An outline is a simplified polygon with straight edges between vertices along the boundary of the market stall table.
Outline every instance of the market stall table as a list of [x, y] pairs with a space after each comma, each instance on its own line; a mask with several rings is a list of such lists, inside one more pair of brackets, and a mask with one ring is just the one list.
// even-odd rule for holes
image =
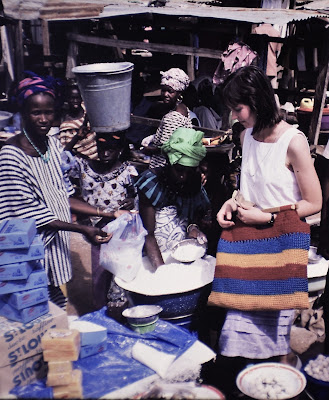
[[[133, 331], [127, 326], [121, 324], [107, 316], [107, 309], [105, 307], [98, 311], [84, 315], [79, 320], [92, 322], [107, 328], [107, 348], [102, 352], [79, 360], [74, 362], [74, 368], [82, 370], [83, 376], [83, 392], [84, 398], [128, 398], [137, 394], [145, 392], [151, 383], [161, 380], [160, 376], [171, 381], [183, 381], [196, 379], [199, 373], [201, 364], [209, 361], [215, 357], [215, 353], [188, 331], [163, 320], [159, 320], [154, 331], [142, 334]], [[46, 378], [26, 386], [15, 388], [10, 392], [19, 398], [53, 398], [52, 388], [46, 386]], [[158, 356], [152, 360], [146, 360], [142, 363], [132, 356], [133, 349], [137, 352], [136, 344], [150, 347], [150, 353], [155, 352]], [[168, 355], [172, 355], [172, 362], [168, 362]], [[164, 359], [168, 364], [164, 371]]]

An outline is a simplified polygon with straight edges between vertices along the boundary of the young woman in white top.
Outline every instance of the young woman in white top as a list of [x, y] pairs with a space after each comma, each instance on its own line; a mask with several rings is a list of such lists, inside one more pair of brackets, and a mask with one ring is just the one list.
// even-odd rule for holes
[[[245, 199], [254, 203], [255, 207], [245, 208], [238, 206], [231, 198], [224, 203], [217, 215], [217, 220], [223, 229], [234, 226], [233, 214], [246, 224], [266, 224], [274, 220], [277, 215], [261, 211], [262, 209], [296, 203], [299, 217], [304, 218], [321, 210], [322, 201], [320, 184], [310, 154], [308, 142], [304, 134], [281, 119], [269, 79], [261, 69], [255, 66], [242, 67], [229, 77], [224, 84], [223, 97], [232, 114], [232, 118], [238, 120], [246, 129], [241, 133], [242, 155], [241, 182], [240, 189]], [[269, 359], [296, 365], [296, 358], [290, 348], [290, 329], [293, 322], [294, 310], [270, 311], [247, 311], [229, 310], [219, 340], [219, 348], [221, 355], [229, 357], [242, 357], [246, 359]]]

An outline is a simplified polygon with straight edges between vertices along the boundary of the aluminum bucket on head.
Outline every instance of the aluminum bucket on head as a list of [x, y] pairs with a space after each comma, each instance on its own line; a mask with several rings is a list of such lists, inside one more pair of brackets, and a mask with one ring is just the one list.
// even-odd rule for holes
[[92, 129], [97, 132], [112, 132], [121, 131], [129, 128], [130, 124], [131, 104], [131, 83], [134, 64], [127, 62], [115, 62], [113, 63], [101, 63], [91, 64], [74, 67], [72, 71], [76, 76], [78, 85], [86, 108], [87, 113]]

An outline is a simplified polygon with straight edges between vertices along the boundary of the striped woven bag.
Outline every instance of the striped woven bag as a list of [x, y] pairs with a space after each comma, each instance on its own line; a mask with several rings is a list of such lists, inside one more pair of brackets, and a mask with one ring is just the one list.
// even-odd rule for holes
[[307, 309], [309, 305], [308, 298], [308, 284], [307, 275], [308, 253], [310, 242], [310, 226], [305, 222], [300, 220], [296, 210], [286, 210], [278, 213], [273, 226], [246, 225], [238, 219], [233, 228], [224, 229], [218, 243], [216, 259], [215, 275], [212, 285], [212, 290], [207, 304], [231, 309], [248, 310], [272, 310], [295, 309]]

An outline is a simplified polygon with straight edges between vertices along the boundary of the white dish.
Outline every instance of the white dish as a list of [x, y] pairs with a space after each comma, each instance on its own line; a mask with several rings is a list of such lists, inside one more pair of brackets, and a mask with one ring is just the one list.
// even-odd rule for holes
[[186, 263], [187, 262], [192, 262], [203, 257], [205, 255], [207, 248], [206, 244], [201, 244], [195, 239], [186, 239], [177, 243], [173, 248], [171, 252], [171, 255], [175, 260]]
[[239, 373], [236, 380], [237, 386], [241, 392], [250, 397], [258, 400], [270, 398], [272, 400], [281, 399], [285, 399], [287, 400], [293, 398], [299, 394], [302, 393], [306, 385], [306, 379], [303, 373], [289, 365], [277, 363], [260, 363], [246, 368]]
[[308, 262], [311, 263], [316, 263], [320, 261], [321, 261], [322, 257], [320, 254], [317, 254], [317, 247], [313, 246], [310, 246], [308, 254]]

